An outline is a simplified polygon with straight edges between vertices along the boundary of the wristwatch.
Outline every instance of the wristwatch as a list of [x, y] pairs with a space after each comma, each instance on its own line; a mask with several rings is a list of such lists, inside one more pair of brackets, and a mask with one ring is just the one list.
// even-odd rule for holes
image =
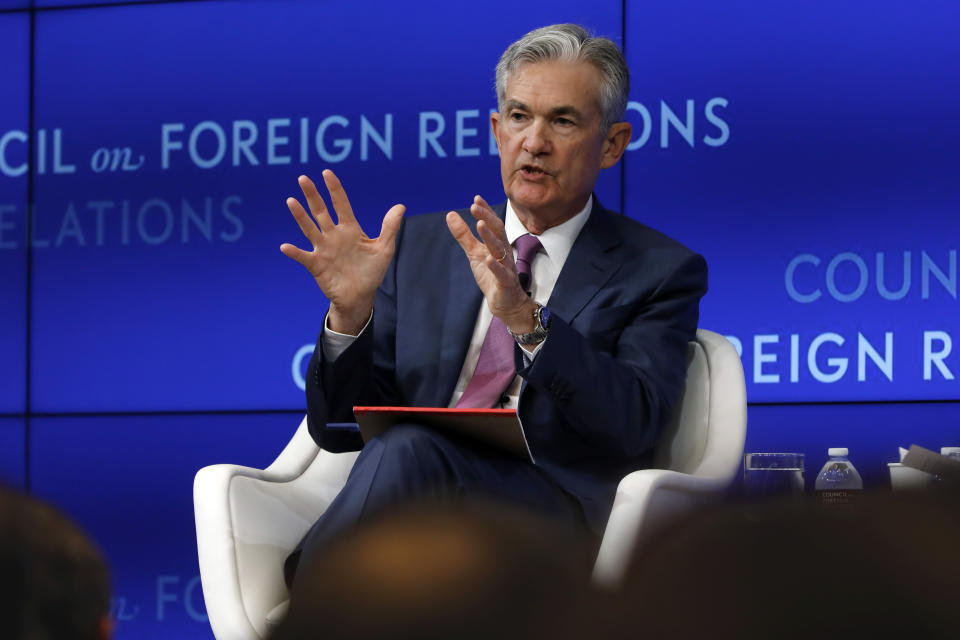
[[549, 331], [551, 319], [551, 314], [548, 308], [538, 303], [536, 308], [533, 312], [533, 318], [536, 324], [532, 332], [519, 334], [514, 332], [507, 328], [510, 335], [514, 338], [516, 342], [522, 345], [527, 344], [535, 344], [543, 341], [547, 336]]

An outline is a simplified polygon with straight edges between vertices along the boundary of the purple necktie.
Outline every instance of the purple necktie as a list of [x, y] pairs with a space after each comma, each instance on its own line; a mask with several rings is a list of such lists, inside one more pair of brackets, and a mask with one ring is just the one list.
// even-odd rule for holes
[[[504, 323], [498, 318], [494, 316], [483, 342], [475, 370], [462, 396], [456, 404], [456, 408], [490, 408], [500, 404], [501, 397], [516, 375], [514, 363], [514, 339], [510, 336]], [[531, 262], [541, 247], [540, 241], [534, 235], [526, 234], [516, 239], [514, 243], [518, 252], [516, 263], [519, 279], [522, 287], [529, 294], [531, 275]]]

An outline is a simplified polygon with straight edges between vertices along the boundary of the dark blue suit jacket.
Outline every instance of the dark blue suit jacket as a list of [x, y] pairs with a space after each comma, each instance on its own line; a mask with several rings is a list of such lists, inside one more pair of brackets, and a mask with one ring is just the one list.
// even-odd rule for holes
[[[666, 236], [627, 217], [605, 210], [595, 199], [593, 211], [574, 244], [547, 305], [553, 314], [549, 337], [529, 367], [516, 347], [516, 369], [524, 381], [518, 411], [535, 463], [581, 503], [588, 524], [599, 533], [605, 525], [619, 479], [631, 471], [648, 466], [660, 428], [669, 417], [684, 382], [686, 345], [695, 335], [700, 300], [708, 286], [704, 259]], [[395, 257], [377, 296], [372, 324], [335, 362], [325, 362], [319, 341], [308, 369], [307, 400], [310, 432], [321, 447], [334, 451], [360, 448], [359, 436], [325, 428], [327, 422], [353, 422], [353, 405], [447, 407], [457, 382], [482, 300], [465, 255], [448, 230], [443, 213], [407, 217], [398, 236]], [[476, 223], [467, 211], [460, 212], [472, 229]], [[503, 219], [506, 203], [494, 208]]]

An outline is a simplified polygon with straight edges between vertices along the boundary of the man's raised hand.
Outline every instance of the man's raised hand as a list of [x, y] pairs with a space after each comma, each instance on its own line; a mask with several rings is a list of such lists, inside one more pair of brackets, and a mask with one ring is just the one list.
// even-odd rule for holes
[[326, 170], [322, 173], [338, 222], [334, 222], [314, 183], [307, 176], [300, 176], [298, 181], [312, 216], [307, 212], [296, 198], [288, 198], [286, 203], [303, 233], [312, 246], [312, 251], [306, 251], [286, 242], [279, 247], [284, 254], [300, 263], [308, 270], [330, 302], [328, 321], [330, 330], [357, 335], [366, 323], [372, 310], [377, 289], [381, 283], [394, 253], [396, 235], [399, 229], [405, 209], [404, 205], [394, 205], [384, 216], [380, 236], [372, 240], [365, 234], [357, 221], [341, 183], [332, 171]]
[[524, 333], [533, 330], [532, 310], [536, 305], [527, 295], [520, 285], [511, 247], [508, 241], [503, 223], [482, 197], [476, 196], [470, 210], [477, 222], [478, 239], [456, 211], [448, 213], [446, 219], [450, 231], [465, 253], [476, 281], [484, 296], [493, 315], [498, 317], [515, 332]]

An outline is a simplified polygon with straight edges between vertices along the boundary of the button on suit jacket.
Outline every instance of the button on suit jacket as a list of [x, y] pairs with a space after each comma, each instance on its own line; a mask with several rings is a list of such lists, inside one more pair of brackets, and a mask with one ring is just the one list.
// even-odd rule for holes
[[[535, 464], [581, 503], [587, 523], [598, 533], [604, 528], [620, 477], [649, 465], [659, 431], [669, 417], [684, 383], [686, 346], [695, 337], [700, 299], [707, 290], [706, 264], [702, 257], [661, 233], [627, 217], [606, 210], [595, 200], [591, 215], [574, 244], [548, 303], [553, 316], [549, 336], [534, 361], [527, 367], [518, 346], [515, 353], [517, 372], [524, 380], [517, 409]], [[462, 249], [451, 236], [442, 213], [407, 217], [399, 231], [394, 259], [377, 294], [371, 326], [333, 362], [326, 361], [319, 342], [308, 368], [307, 401], [310, 432], [319, 446], [335, 452], [362, 447], [358, 434], [325, 428], [327, 422], [352, 422], [354, 405], [446, 407], [452, 396], [483, 299]], [[467, 210], [459, 212], [472, 228], [475, 222]], [[502, 220], [506, 203], [494, 208]]]

